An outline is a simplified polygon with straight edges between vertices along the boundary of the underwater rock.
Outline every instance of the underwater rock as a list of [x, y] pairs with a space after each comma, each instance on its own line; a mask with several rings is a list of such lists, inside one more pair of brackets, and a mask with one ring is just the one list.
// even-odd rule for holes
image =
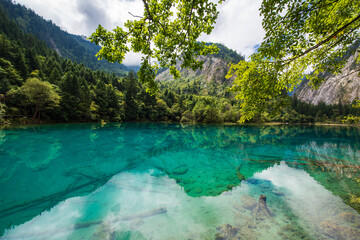
[[246, 224], [247, 223], [254, 220], [253, 217], [251, 217], [244, 213], [239, 212], [234, 215], [234, 221], [236, 225], [245, 226]]
[[332, 221], [328, 220], [324, 220], [320, 225], [320, 227], [323, 233], [328, 236], [339, 240], [358, 240], [360, 235], [360, 231], [357, 229], [338, 225]]
[[[146, 240], [146, 239], [140, 232], [136, 231], [115, 231], [109, 236], [111, 237], [105, 239], [114, 240], [118, 240], [133, 239], [142, 240]], [[103, 238], [102, 240], [104, 240]]]
[[259, 223], [261, 224], [257, 224], [257, 228], [261, 229], [265, 230], [263, 229], [267, 230], [271, 229], [271, 226], [267, 224], [266, 224], [263, 222]]
[[251, 219], [250, 219], [245, 222], [245, 226], [250, 229], [256, 229], [257, 228], [257, 224]]
[[92, 240], [98, 240], [109, 239], [109, 237], [111, 234], [113, 230], [111, 228], [109, 224], [104, 222], [100, 226], [96, 228], [95, 233], [94, 231]]
[[240, 204], [236, 202], [237, 203], [234, 203], [232, 204], [233, 208], [237, 210], [238, 211], [244, 211], [244, 210]]
[[254, 198], [246, 194], [244, 195], [242, 195], [241, 198], [243, 208], [247, 209], [248, 210], [253, 210], [257, 205], [257, 204]]
[[176, 175], [183, 175], [187, 173], [188, 172], [188, 168], [187, 165], [183, 165], [179, 166], [173, 170], [173, 174]]
[[360, 216], [350, 212], [344, 212], [340, 214], [339, 213], [338, 218], [339, 218], [344, 221], [350, 223], [357, 224], [355, 225], [360, 225]]
[[258, 239], [255, 232], [252, 227], [245, 226], [237, 227], [233, 226], [229, 224], [225, 224], [216, 228], [218, 232], [218, 233], [215, 234], [215, 240], [231, 240], [250, 239]]
[[271, 217], [271, 213], [267, 206], [266, 201], [266, 196], [264, 195], [260, 195], [259, 200], [256, 207], [255, 208], [252, 212], [253, 216], [257, 219], [262, 220], [260, 219], [265, 219], [269, 217]]
[[133, 231], [134, 230], [138, 228], [142, 225], [144, 224], [144, 223], [143, 219], [139, 218], [135, 219], [130, 222], [130, 227]]
[[[282, 228], [278, 231], [278, 235], [282, 237], [282, 239], [302, 239], [307, 240], [309, 239], [306, 235], [305, 231], [299, 226], [295, 223], [294, 222], [290, 224], [285, 224], [287, 225], [280, 227]], [[312, 239], [320, 239], [320, 237], [318, 236], [313, 236], [314, 238]]]
[[225, 224], [225, 225], [220, 226], [216, 228], [216, 229], [220, 232], [215, 234], [215, 240], [219, 240], [236, 239], [240, 239], [242, 238], [237, 238], [238, 229], [229, 224]]

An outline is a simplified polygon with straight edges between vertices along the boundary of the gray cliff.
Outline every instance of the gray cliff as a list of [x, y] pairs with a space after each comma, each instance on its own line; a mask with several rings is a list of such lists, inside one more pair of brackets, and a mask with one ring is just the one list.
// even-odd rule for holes
[[356, 59], [359, 54], [359, 48], [356, 53], [348, 58], [347, 62], [340, 73], [336, 75], [327, 74], [324, 81], [317, 90], [312, 89], [311, 85], [308, 85], [306, 80], [301, 83], [300, 87], [296, 90], [295, 94], [299, 100], [310, 104], [317, 105], [321, 102], [324, 102], [326, 105], [337, 104], [340, 102], [343, 104], [351, 104], [355, 100], [360, 98], [360, 64], [356, 63]]
[[[200, 56], [196, 59], [203, 61], [203, 66], [195, 71], [188, 69], [181, 68], [179, 62], [176, 67], [181, 72], [181, 78], [201, 78], [203, 83], [208, 83], [211, 81], [215, 81], [219, 83], [228, 83], [228, 84], [232, 83], [232, 79], [226, 79], [225, 77], [229, 69], [228, 63], [222, 59], [210, 56]], [[169, 80], [173, 80], [173, 76], [170, 73], [169, 69], [157, 75], [156, 79], [160, 81]]]

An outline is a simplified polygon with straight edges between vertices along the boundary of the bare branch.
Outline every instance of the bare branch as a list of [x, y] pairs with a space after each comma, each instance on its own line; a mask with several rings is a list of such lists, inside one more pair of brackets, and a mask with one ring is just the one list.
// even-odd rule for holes
[[133, 15], [131, 12], [127, 12], [132, 16], [138, 18], [144, 18], [141, 16]]
[[145, 7], [145, 9], [148, 14], [149, 20], [152, 20], [153, 22], [153, 18], [150, 12], [149, 6], [146, 0], [142, 0]]

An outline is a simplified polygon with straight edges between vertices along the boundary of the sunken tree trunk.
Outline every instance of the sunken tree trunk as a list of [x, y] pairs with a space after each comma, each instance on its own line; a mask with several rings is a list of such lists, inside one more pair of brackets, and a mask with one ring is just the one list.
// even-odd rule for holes
[[267, 206], [266, 201], [266, 196], [264, 195], [260, 195], [259, 200], [257, 205], [253, 211], [253, 214], [256, 219], [264, 219], [270, 217], [271, 217], [271, 213]]

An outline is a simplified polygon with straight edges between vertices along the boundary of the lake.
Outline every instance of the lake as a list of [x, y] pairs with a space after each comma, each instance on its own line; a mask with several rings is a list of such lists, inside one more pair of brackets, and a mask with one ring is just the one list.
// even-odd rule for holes
[[124, 123], [120, 124], [65, 124], [16, 127], [0, 130], [0, 239], [145, 239], [360, 239], [360, 206], [350, 201], [352, 195], [360, 196], [360, 188], [355, 179], [360, 177], [360, 129], [353, 127], [298, 126], [258, 126], [188, 125], [157, 123]]

